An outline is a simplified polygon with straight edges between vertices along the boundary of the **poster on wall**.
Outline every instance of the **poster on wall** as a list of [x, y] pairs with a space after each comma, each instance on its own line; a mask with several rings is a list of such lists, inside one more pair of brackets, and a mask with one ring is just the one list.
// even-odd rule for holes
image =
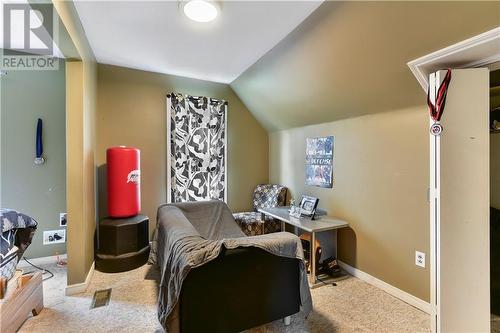
[[333, 165], [334, 143], [334, 136], [326, 136], [328, 137], [306, 138], [306, 184], [309, 185], [327, 188], [332, 188], [333, 184]]

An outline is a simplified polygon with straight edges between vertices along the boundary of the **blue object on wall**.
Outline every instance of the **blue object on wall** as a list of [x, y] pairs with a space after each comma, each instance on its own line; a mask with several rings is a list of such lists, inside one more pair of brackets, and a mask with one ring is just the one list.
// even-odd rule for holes
[[34, 161], [34, 163], [38, 165], [42, 164], [46, 161], [45, 160], [43, 156], [43, 144], [42, 139], [43, 123], [41, 118], [38, 118], [37, 124], [36, 139], [36, 157]]

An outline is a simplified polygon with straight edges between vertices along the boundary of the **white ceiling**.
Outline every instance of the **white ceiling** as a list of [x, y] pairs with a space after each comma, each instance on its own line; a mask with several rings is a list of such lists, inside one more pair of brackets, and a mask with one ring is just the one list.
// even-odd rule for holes
[[225, 83], [231, 83], [245, 70], [271, 49], [318, 7], [323, 1], [225, 1], [221, 3], [221, 12], [217, 19], [210, 23], [197, 23], [189, 20], [178, 10], [178, 1], [128, 1], [124, 2], [108, 1], [75, 1], [75, 5], [87, 36], [98, 62], [102, 63]]

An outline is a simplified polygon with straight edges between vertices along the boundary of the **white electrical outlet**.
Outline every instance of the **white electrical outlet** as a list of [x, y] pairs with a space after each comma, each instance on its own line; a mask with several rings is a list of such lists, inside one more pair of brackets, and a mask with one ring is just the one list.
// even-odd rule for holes
[[59, 214], [59, 218], [60, 226], [62, 227], [66, 227], [67, 225], [67, 214], [68, 213], [62, 212], [60, 213]]
[[415, 264], [418, 266], [425, 268], [425, 253], [417, 251], [415, 253]]
[[52, 230], [44, 231], [43, 234], [43, 244], [46, 245], [60, 243], [65, 243], [66, 239], [66, 230], [64, 229], [60, 229], [58, 230]]

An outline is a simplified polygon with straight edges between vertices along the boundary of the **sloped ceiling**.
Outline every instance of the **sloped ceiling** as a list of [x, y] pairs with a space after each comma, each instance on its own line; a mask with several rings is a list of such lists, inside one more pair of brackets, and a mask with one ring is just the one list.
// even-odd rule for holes
[[189, 20], [181, 13], [178, 1], [90, 1], [75, 0], [75, 5], [92, 48], [99, 63], [109, 64], [212, 81], [227, 83], [232, 81], [280, 41], [321, 4], [322, 0], [296, 1], [220, 1], [221, 12], [217, 19], [209, 23], [200, 23]]
[[232, 88], [266, 129], [272, 131], [331, 121], [425, 104], [425, 94], [405, 63], [411, 60], [496, 27], [500, 25], [500, 2], [333, 2], [327, 1], [275, 47], [231, 83]]

